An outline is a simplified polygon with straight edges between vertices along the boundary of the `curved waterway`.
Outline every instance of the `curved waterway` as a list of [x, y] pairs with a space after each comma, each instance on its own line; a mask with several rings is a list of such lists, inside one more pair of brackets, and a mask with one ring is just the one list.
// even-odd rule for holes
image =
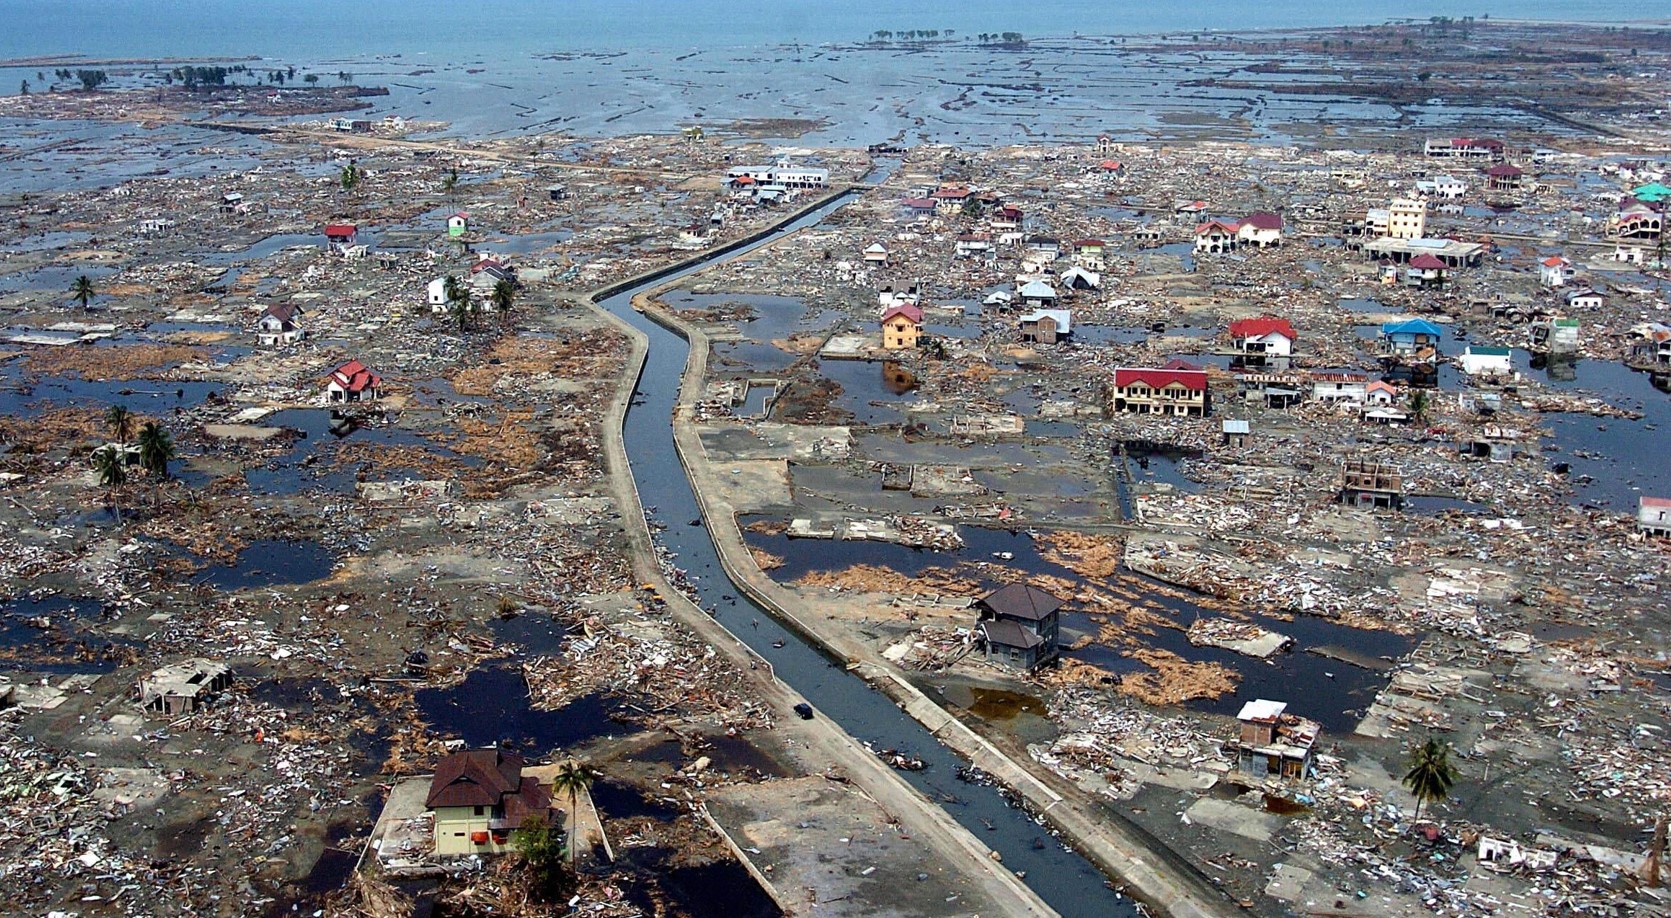
[[897, 772], [1003, 857], [1004, 866], [1024, 874], [1023, 881], [1062, 916], [1136, 916], [1134, 904], [1108, 888], [1096, 866], [1065, 848], [1023, 811], [1009, 806], [997, 788], [961, 782], [955, 772], [965, 763], [885, 695], [835, 663], [738, 591], [724, 572], [706, 528], [688, 525], [701, 514], [675, 450], [671, 421], [689, 350], [688, 341], [633, 310], [631, 296], [743, 255], [786, 234], [816, 224], [845, 201], [840, 198], [806, 214], [759, 241], [614, 294], [599, 303], [647, 335], [650, 344], [634, 402], [625, 419], [624, 440], [641, 500], [652, 520], [666, 527], [659, 538], [690, 576], [701, 601], [727, 629], [769, 661], [779, 677], [807, 699], [821, 715], [838, 723], [851, 735], [880, 749], [897, 749], [922, 759], [929, 766], [921, 772]]

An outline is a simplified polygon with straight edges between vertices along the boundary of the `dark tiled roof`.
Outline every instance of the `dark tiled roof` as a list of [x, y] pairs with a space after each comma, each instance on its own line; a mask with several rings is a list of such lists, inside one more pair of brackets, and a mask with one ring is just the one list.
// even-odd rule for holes
[[981, 625], [989, 644], [1004, 647], [1011, 647], [1023, 649], [1031, 649], [1043, 643], [1043, 638], [1027, 630], [1014, 621], [988, 621]]
[[980, 602], [997, 616], [1037, 621], [1043, 620], [1061, 607], [1062, 601], [1039, 589], [1021, 584], [1011, 584], [991, 593]]
[[462, 806], [497, 806], [505, 795], [518, 793], [529, 779], [522, 778], [521, 773], [525, 760], [520, 756], [492, 749], [457, 752], [438, 763], [426, 802], [427, 808]]

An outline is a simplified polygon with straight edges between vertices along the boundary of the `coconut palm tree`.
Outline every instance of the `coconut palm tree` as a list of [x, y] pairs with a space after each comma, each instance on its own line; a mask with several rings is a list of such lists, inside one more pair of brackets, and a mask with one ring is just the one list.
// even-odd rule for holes
[[1426, 392], [1418, 390], [1412, 394], [1410, 405], [1412, 419], [1420, 423], [1425, 423], [1428, 419], [1430, 412], [1430, 401]]
[[442, 182], [442, 189], [447, 195], [452, 195], [455, 191], [459, 181], [459, 175], [456, 168], [449, 168], [448, 172], [444, 175]]
[[489, 298], [501, 315], [501, 321], [508, 321], [510, 313], [513, 308], [516, 294], [515, 284], [507, 279], [500, 279], [495, 283]]
[[89, 308], [90, 301], [96, 294], [96, 290], [92, 280], [86, 275], [80, 275], [73, 282], [71, 292], [73, 297], [78, 300], [83, 309]]
[[169, 463], [176, 455], [171, 436], [167, 430], [155, 422], [147, 422], [140, 430], [137, 438], [140, 462], [153, 479], [153, 504], [155, 507], [160, 491], [160, 483], [169, 477]]
[[1444, 800], [1457, 777], [1457, 771], [1449, 761], [1450, 746], [1430, 735], [1424, 744], [1413, 751], [1409, 761], [1409, 769], [1402, 781], [1403, 785], [1412, 792], [1417, 802], [1414, 822], [1419, 822], [1423, 802]]
[[117, 497], [118, 491], [127, 482], [126, 461], [126, 449], [107, 446], [94, 451], [94, 461], [100, 484], [108, 489], [108, 500], [119, 523], [121, 519], [121, 512]]
[[134, 415], [125, 405], [113, 405], [107, 410], [106, 420], [116, 441], [125, 449], [133, 434]]
[[470, 289], [455, 276], [449, 275], [444, 280], [444, 295], [448, 302], [452, 316], [457, 320], [461, 334], [468, 331], [476, 307]]
[[571, 829], [568, 847], [571, 858], [571, 866], [578, 863], [578, 796], [583, 792], [587, 792], [597, 776], [596, 772], [588, 763], [571, 757], [559, 767], [552, 779], [552, 787], [554, 791], [567, 793], [570, 804], [570, 819]]

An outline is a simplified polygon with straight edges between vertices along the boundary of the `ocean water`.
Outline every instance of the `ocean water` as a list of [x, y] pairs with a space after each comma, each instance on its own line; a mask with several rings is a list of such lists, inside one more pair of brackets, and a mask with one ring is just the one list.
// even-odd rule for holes
[[739, 47], [858, 41], [879, 29], [956, 31], [956, 38], [980, 32], [1018, 31], [1029, 37], [1099, 34], [1117, 35], [1365, 24], [1405, 18], [1482, 16], [1614, 23], [1655, 15], [1654, 6], [1613, 0], [1334, 0], [1260, 0], [1252, 3], [1200, 0], [1146, 4], [1129, 0], [1063, 0], [1029, 4], [1003, 0], [899, 2], [892, 0], [772, 0], [673, 0], [656, 3], [631, 0], [275, 0], [0, 0], [0, 14], [11, 27], [0, 32], [0, 58], [78, 53], [98, 57], [257, 55], [294, 61], [398, 54], [447, 61], [483, 55], [499, 59], [560, 51]]

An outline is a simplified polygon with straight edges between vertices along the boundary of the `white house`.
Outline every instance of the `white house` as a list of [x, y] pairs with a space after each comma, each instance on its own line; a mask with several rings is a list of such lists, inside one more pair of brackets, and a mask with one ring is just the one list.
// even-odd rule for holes
[[1606, 295], [1592, 288], [1581, 288], [1568, 292], [1565, 298], [1567, 306], [1572, 309], [1600, 309], [1606, 304]]
[[1247, 215], [1237, 226], [1236, 234], [1239, 244], [1250, 245], [1262, 248], [1280, 244], [1284, 225], [1282, 217], [1278, 214], [1271, 212], [1255, 212]]
[[1362, 403], [1366, 396], [1367, 378], [1361, 374], [1351, 373], [1318, 373], [1312, 375], [1313, 399], [1325, 402], [1351, 402]]
[[1051, 308], [1055, 306], [1058, 297], [1056, 291], [1049, 285], [1041, 281], [1033, 281], [1021, 287], [1017, 294], [1023, 305], [1028, 307], [1043, 308]]
[[426, 299], [433, 312], [445, 312], [449, 306], [446, 295], [446, 278], [438, 277], [428, 283], [426, 290]]
[[1286, 357], [1292, 355], [1294, 343], [1297, 339], [1297, 333], [1286, 319], [1264, 316], [1233, 321], [1230, 325], [1230, 332], [1234, 349], [1241, 353]]
[[259, 346], [282, 346], [296, 342], [305, 336], [305, 332], [298, 321], [301, 313], [300, 307], [291, 303], [275, 303], [267, 306], [258, 319], [257, 324], [257, 337]]
[[1540, 282], [1544, 287], [1553, 288], [1562, 286], [1576, 274], [1575, 270], [1569, 260], [1559, 256], [1553, 256], [1543, 260], [1540, 264]]
[[1468, 345], [1458, 359], [1458, 363], [1464, 373], [1470, 376], [1508, 376], [1512, 371], [1512, 352], [1510, 348]]
[[1466, 184], [1450, 175], [1440, 175], [1430, 179], [1418, 180], [1415, 184], [1415, 190], [1421, 195], [1444, 200], [1457, 200], [1463, 198], [1466, 192]]
[[880, 243], [874, 243], [863, 250], [863, 259], [868, 264], [872, 264], [883, 265], [887, 264], [889, 256], [888, 250]]

